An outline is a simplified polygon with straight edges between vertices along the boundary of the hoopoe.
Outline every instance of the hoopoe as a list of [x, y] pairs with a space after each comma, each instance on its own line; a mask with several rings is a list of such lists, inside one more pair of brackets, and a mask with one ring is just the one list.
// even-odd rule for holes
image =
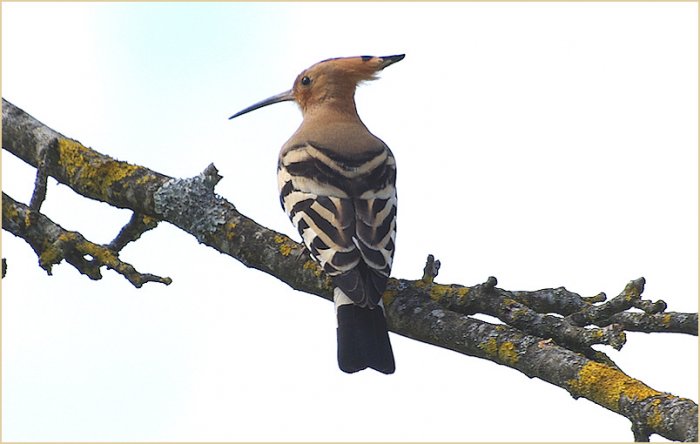
[[278, 164], [278, 184], [282, 206], [301, 236], [311, 256], [332, 279], [337, 319], [338, 365], [343, 372], [352, 373], [369, 367], [386, 374], [395, 372], [395, 363], [381, 300], [392, 266], [396, 229], [396, 170], [395, 159], [387, 145], [368, 130], [358, 115], [354, 98], [356, 87], [362, 81], [374, 80], [379, 71], [405, 58], [403, 54], [383, 57], [364, 56], [328, 59], [311, 66], [297, 76], [292, 89], [259, 102], [233, 115], [230, 119], [271, 104], [286, 101], [296, 101], [304, 115], [302, 124], [281, 149]]

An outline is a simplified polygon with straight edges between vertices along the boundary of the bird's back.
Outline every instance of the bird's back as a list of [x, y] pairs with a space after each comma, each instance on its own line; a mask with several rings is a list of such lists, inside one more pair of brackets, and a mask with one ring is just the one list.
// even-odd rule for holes
[[317, 259], [343, 293], [357, 305], [374, 307], [379, 303], [390, 272], [394, 249], [396, 204], [395, 179], [396, 175], [395, 162], [390, 150], [381, 140], [370, 133], [361, 123], [327, 122], [322, 125], [310, 125], [313, 121], [304, 123], [285, 145], [280, 154], [278, 169], [278, 182], [282, 206], [298, 230], [311, 254]]

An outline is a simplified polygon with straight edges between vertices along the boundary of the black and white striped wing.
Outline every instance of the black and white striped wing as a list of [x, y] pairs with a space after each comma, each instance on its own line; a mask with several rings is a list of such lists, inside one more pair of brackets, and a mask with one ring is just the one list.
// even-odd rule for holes
[[304, 144], [292, 148], [281, 156], [278, 171], [278, 182], [282, 206], [299, 232], [305, 245], [313, 257], [334, 280], [335, 285], [357, 305], [373, 307], [379, 303], [390, 273], [393, 257], [396, 228], [395, 162], [387, 148], [358, 159], [343, 159], [311, 144]]
[[334, 278], [334, 283], [356, 304], [362, 307], [366, 306], [373, 307], [380, 303], [391, 269], [393, 259], [396, 228], [396, 199], [395, 195], [389, 198], [353, 199], [355, 212], [356, 228], [353, 241], [360, 253], [361, 259], [356, 267]]

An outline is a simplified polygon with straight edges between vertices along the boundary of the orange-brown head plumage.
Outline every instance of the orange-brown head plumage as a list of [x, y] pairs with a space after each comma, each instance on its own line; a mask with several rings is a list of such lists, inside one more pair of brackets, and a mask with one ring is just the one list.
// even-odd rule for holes
[[387, 66], [402, 59], [403, 55], [398, 56], [380, 57], [364, 56], [328, 59], [315, 64], [298, 75], [292, 89], [293, 96], [303, 112], [315, 106], [331, 105], [339, 107], [345, 107], [353, 103], [354, 94], [358, 84], [364, 81], [376, 80], [378, 72]]
[[330, 106], [335, 107], [342, 111], [354, 110], [354, 93], [357, 86], [360, 82], [376, 79], [376, 74], [386, 67], [403, 59], [405, 55], [397, 55], [380, 57], [368, 56], [360, 56], [328, 59], [317, 63], [306, 69], [298, 75], [291, 90], [271, 97], [255, 104], [231, 116], [233, 118], [262, 107], [275, 103], [292, 100], [296, 102], [304, 113], [318, 106]]

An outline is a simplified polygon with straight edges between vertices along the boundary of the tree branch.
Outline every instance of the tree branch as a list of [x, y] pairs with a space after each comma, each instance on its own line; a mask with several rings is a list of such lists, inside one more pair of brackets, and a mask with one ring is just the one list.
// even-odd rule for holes
[[[398, 334], [505, 365], [563, 388], [576, 398], [583, 397], [630, 419], [636, 440], [643, 440], [656, 433], [672, 440], [697, 441], [697, 405], [693, 401], [657, 391], [624, 373], [604, 353], [591, 349], [592, 344], [607, 344], [619, 349], [624, 345], [624, 330], [655, 332], [677, 332], [697, 335], [697, 313], [663, 313], [666, 303], [641, 300], [644, 280], [638, 279], [629, 283], [619, 296], [606, 303], [604, 293], [585, 298], [563, 288], [512, 292], [497, 288], [495, 278], [476, 286], [444, 285], [434, 282], [440, 262], [430, 257], [420, 280], [390, 279], [384, 299], [389, 328]], [[232, 203], [214, 193], [214, 187], [221, 178], [212, 164], [200, 175], [187, 179], [177, 179], [103, 155], [55, 132], [3, 99], [3, 147], [84, 196], [134, 211], [134, 218], [112, 244], [112, 252], [125, 242], [136, 240], [142, 231], [160, 220], [167, 221], [196, 237], [200, 242], [237, 259], [247, 266], [273, 275], [293, 288], [332, 300], [331, 283], [300, 244], [281, 234], [266, 228], [238, 212]], [[5, 226], [5, 205], [26, 212], [20, 204], [3, 195], [3, 227], [14, 233], [22, 233]], [[496, 325], [469, 317], [475, 313], [485, 313], [496, 317], [508, 325]], [[56, 161], [42, 163], [42, 152], [54, 144]], [[626, 312], [631, 307], [641, 308], [645, 313]], [[23, 237], [33, 248], [37, 241]], [[44, 250], [35, 248], [40, 258]], [[8, 221], [21, 222], [8, 216]]]
[[16, 201], [2, 192], [2, 224], [4, 229], [28, 242], [39, 258], [39, 264], [50, 276], [53, 265], [60, 263], [64, 259], [82, 273], [94, 280], [102, 279], [100, 268], [104, 266], [121, 274], [135, 286], [139, 289], [145, 282], [159, 282], [167, 285], [171, 283], [171, 279], [137, 272], [131, 265], [122, 261], [118, 258], [118, 253], [108, 247], [95, 244], [85, 239], [80, 233], [68, 231], [64, 229], [44, 215], [33, 210], [27, 206]]
[[429, 298], [415, 281], [393, 280], [385, 298], [390, 327], [394, 331], [409, 337], [468, 355], [487, 359], [519, 370], [529, 377], [536, 377], [565, 389], [575, 398], [584, 397], [610, 410], [629, 418], [633, 425], [648, 434], [655, 433], [672, 440], [697, 441], [697, 405], [693, 401], [657, 391], [629, 376], [613, 366], [598, 362], [537, 336], [528, 335], [517, 329], [504, 325], [493, 325], [447, 309], [442, 305]]
[[119, 233], [107, 247], [114, 251], [120, 251], [129, 243], [138, 240], [142, 234], [154, 228], [158, 225], [158, 221], [152, 217], [134, 212], [128, 223], [121, 229]]

